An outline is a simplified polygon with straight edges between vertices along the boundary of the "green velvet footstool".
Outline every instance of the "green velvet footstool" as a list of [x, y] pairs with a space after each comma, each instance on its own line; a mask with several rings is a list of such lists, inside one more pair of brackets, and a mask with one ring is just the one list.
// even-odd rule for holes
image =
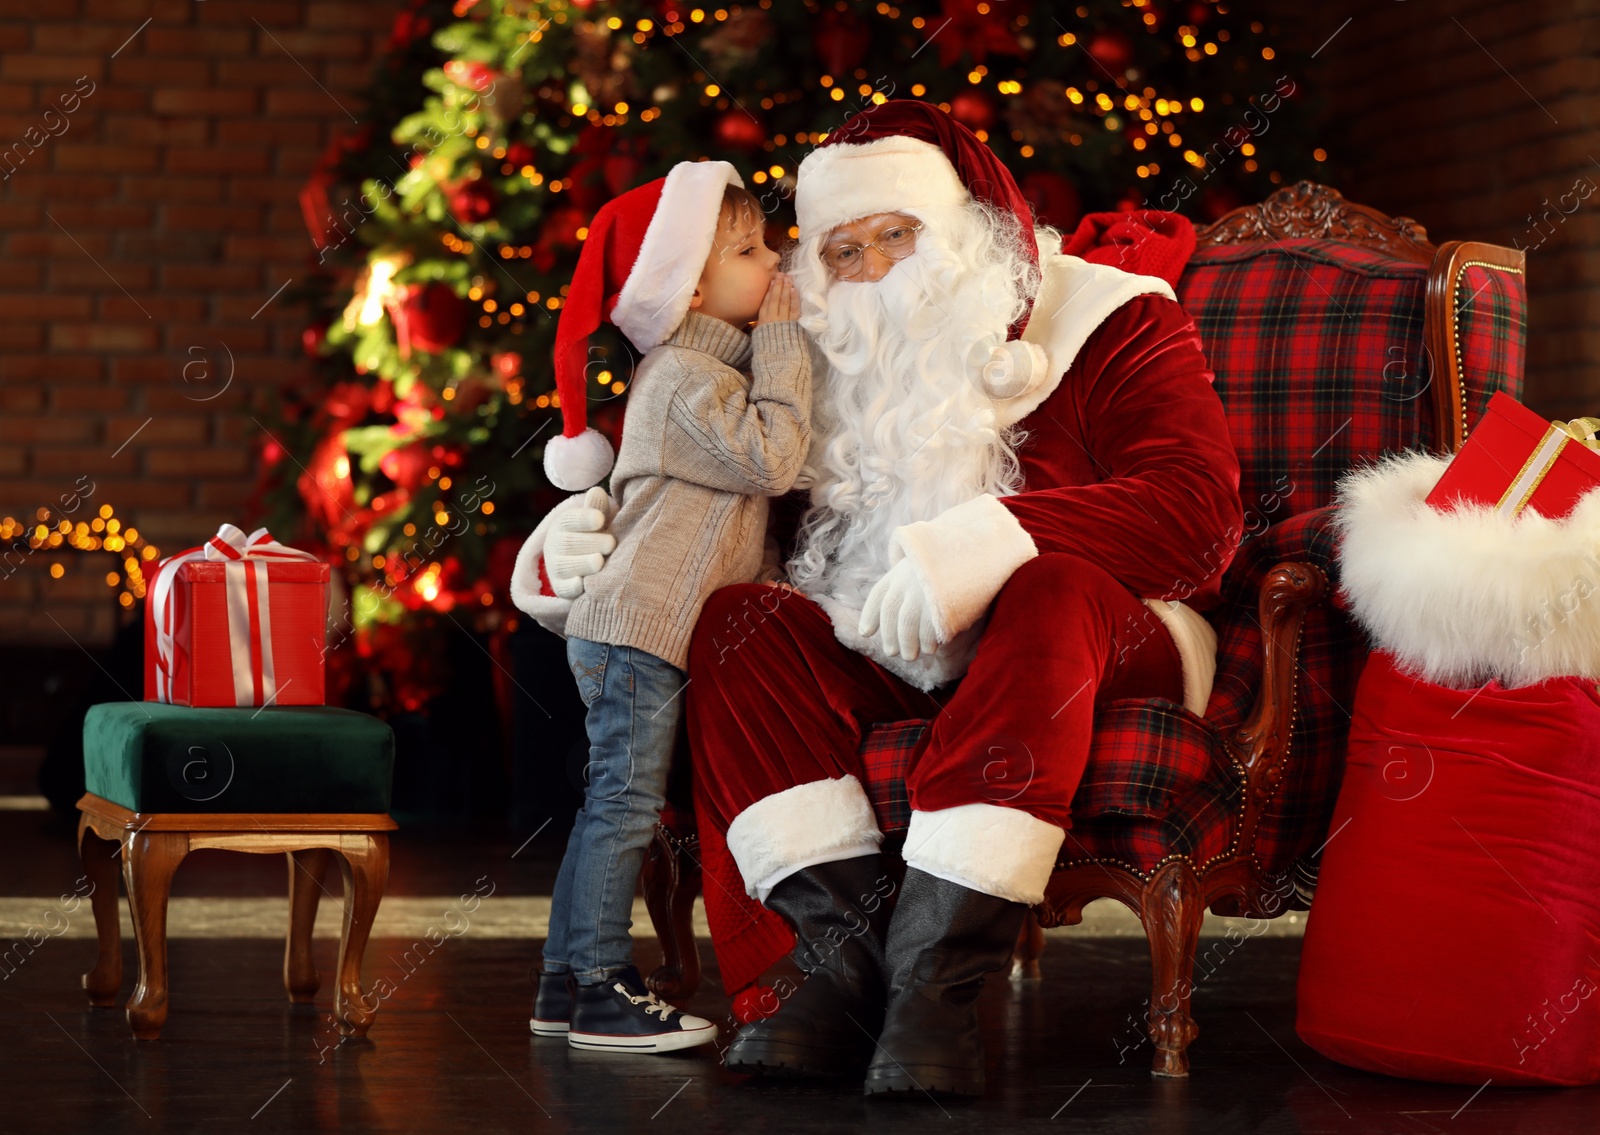
[[344, 919], [339, 951], [335, 1014], [342, 1035], [364, 1037], [374, 1018], [360, 982], [362, 956], [388, 875], [388, 836], [397, 826], [388, 814], [394, 765], [394, 738], [388, 725], [368, 715], [331, 707], [191, 708], [151, 702], [122, 702], [93, 706], [83, 726], [87, 792], [80, 801], [79, 847], [86, 874], [94, 886], [91, 899], [99, 940], [97, 965], [82, 980], [92, 1006], [113, 1006], [121, 981], [120, 930], [117, 907], [117, 857], [119, 853], [139, 957], [139, 982], [125, 1009], [135, 1038], [156, 1040], [167, 1016], [166, 921], [170, 884], [177, 866], [190, 849], [216, 848], [288, 855], [290, 914], [284, 969], [284, 982], [291, 1002], [310, 1002], [320, 984], [309, 949], [324, 872], [337, 851], [344, 885]]

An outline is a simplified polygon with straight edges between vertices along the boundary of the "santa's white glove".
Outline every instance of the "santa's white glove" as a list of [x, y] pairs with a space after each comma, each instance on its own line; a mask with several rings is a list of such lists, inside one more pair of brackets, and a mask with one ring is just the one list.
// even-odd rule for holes
[[544, 550], [545, 569], [555, 594], [565, 599], [575, 599], [584, 593], [584, 577], [599, 572], [616, 546], [616, 538], [606, 530], [615, 511], [606, 489], [596, 486], [587, 491], [579, 503], [565, 506], [553, 519]]
[[858, 631], [865, 638], [878, 633], [882, 652], [889, 657], [899, 655], [913, 662], [923, 653], [933, 653], [942, 641], [936, 621], [934, 605], [912, 559], [900, 559], [874, 586], [867, 596], [858, 625]]

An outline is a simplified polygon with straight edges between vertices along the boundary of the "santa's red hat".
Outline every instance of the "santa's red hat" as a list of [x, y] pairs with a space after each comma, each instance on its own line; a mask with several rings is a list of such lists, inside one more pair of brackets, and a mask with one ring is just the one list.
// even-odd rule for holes
[[552, 485], [567, 491], [582, 491], [600, 482], [611, 471], [615, 454], [609, 441], [586, 423], [588, 339], [604, 319], [616, 325], [642, 354], [664, 342], [682, 322], [713, 246], [726, 187], [744, 185], [734, 167], [724, 161], [680, 162], [666, 176], [626, 192], [601, 208], [592, 220], [558, 322], [554, 355], [555, 380], [562, 413], [563, 433], [546, 444], [543, 467]]

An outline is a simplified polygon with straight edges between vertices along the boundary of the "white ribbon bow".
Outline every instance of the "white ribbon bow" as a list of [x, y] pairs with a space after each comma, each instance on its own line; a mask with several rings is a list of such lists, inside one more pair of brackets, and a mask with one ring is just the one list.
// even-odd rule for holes
[[[232, 524], [223, 524], [216, 535], [204, 544], [160, 561], [150, 597], [152, 619], [157, 635], [157, 701], [170, 703], [175, 648], [170, 605], [171, 590], [178, 568], [187, 561], [224, 562], [230, 656], [236, 706], [271, 705], [277, 694], [272, 647], [268, 575], [264, 565], [273, 561], [316, 562], [317, 556], [277, 543], [265, 527], [248, 534]], [[252, 656], [252, 641], [260, 641], [261, 701], [256, 701], [256, 682]], [[257, 632], [252, 636], [251, 603], [253, 593]]]

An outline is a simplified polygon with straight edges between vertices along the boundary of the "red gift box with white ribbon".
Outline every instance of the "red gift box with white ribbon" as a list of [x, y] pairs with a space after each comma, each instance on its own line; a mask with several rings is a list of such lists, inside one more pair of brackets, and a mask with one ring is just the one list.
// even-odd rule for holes
[[1427, 504], [1444, 512], [1461, 503], [1485, 505], [1513, 518], [1529, 507], [1551, 520], [1567, 516], [1584, 493], [1600, 484], [1600, 452], [1595, 452], [1597, 419], [1581, 418], [1568, 422], [1548, 421], [1503, 392], [1496, 392], [1484, 414], [1426, 499]]
[[229, 523], [204, 544], [162, 560], [148, 583], [145, 622], [145, 700], [197, 707], [320, 705], [325, 703], [325, 650], [330, 567], [312, 554], [280, 545], [263, 528], [247, 535]]

